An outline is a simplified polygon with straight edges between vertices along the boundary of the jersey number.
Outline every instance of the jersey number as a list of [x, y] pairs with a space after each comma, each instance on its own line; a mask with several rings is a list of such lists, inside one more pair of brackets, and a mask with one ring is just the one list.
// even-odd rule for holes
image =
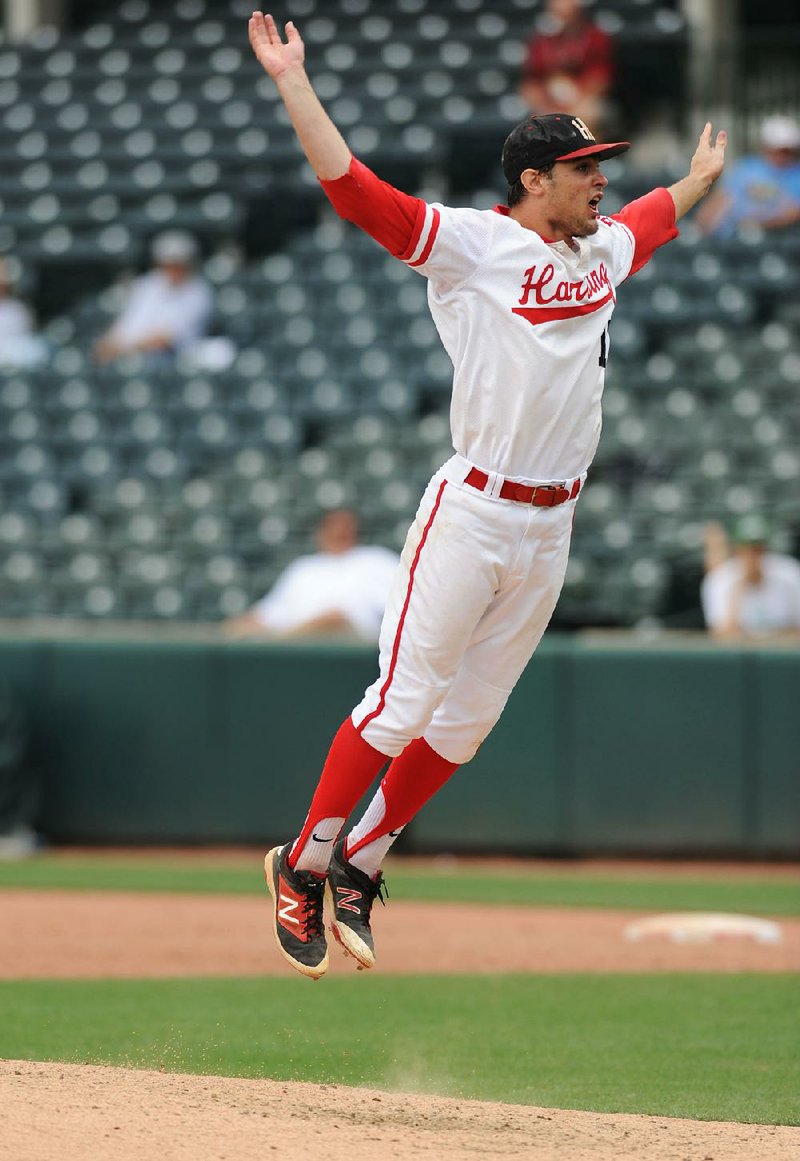
[[605, 329], [601, 335], [600, 345], [599, 366], [605, 368], [607, 364], [607, 333]]

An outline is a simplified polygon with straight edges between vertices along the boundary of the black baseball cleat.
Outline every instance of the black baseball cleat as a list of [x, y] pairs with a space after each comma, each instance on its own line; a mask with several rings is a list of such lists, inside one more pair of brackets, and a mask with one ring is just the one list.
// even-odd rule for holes
[[280, 952], [297, 972], [316, 980], [326, 972], [329, 962], [323, 920], [324, 879], [309, 872], [295, 871], [289, 865], [286, 857], [290, 848], [288, 844], [271, 850], [265, 858], [265, 877], [274, 902], [274, 928], [276, 941]]
[[335, 846], [329, 870], [326, 891], [328, 900], [333, 912], [331, 929], [336, 939], [348, 954], [356, 959], [359, 969], [372, 968], [375, 963], [374, 943], [370, 923], [371, 910], [375, 899], [379, 898], [384, 903], [385, 882], [381, 873], [375, 881], [346, 859], [344, 854], [345, 840], [341, 839]]

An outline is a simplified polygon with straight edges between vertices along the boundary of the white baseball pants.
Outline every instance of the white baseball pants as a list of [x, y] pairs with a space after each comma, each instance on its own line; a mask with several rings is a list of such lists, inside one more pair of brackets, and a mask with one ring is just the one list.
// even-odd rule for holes
[[352, 714], [353, 724], [371, 746], [389, 756], [398, 756], [410, 741], [420, 736], [447, 761], [461, 764], [472, 758], [499, 718], [509, 696], [541, 638], [555, 608], [567, 566], [575, 499], [549, 509], [492, 497], [462, 482], [472, 465], [455, 455], [434, 475], [425, 492], [407, 538], [385, 612], [380, 637], [380, 673]]

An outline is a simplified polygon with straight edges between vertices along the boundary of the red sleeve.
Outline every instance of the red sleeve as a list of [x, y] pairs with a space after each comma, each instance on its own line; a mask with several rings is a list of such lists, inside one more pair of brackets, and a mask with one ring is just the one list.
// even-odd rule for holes
[[347, 174], [338, 179], [319, 182], [339, 216], [357, 225], [399, 259], [408, 258], [414, 251], [424, 223], [426, 203], [420, 199], [404, 193], [379, 178], [362, 162], [352, 158]]
[[634, 238], [635, 247], [632, 265], [628, 276], [634, 274], [647, 263], [656, 249], [678, 236], [679, 232], [676, 226], [675, 206], [671, 196], [666, 188], [661, 187], [653, 190], [647, 194], [623, 207], [619, 213], [611, 216], [612, 220], [620, 222], [630, 230]]

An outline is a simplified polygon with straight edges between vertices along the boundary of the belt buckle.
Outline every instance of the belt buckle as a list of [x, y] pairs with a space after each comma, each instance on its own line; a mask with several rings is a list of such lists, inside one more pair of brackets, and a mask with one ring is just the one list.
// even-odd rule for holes
[[552, 507], [564, 502], [569, 498], [569, 492], [566, 486], [566, 481], [560, 481], [534, 487], [531, 502], [536, 505], [537, 496], [540, 492], [549, 494], [549, 501], [546, 503], [540, 503], [536, 506]]

